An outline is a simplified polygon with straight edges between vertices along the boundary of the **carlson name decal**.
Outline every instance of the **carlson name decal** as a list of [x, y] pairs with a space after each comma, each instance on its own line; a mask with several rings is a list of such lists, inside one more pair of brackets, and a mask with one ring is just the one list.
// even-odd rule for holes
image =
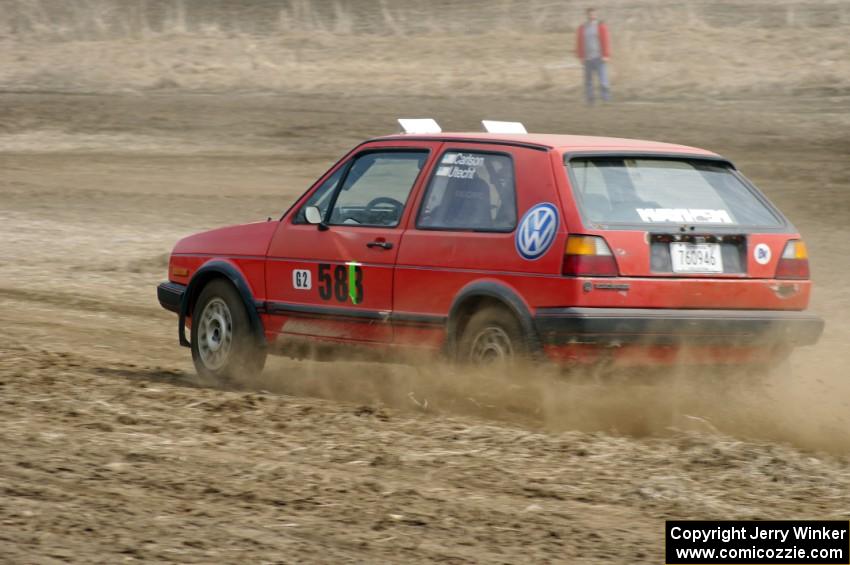
[[536, 205], [526, 212], [522, 218], [516, 233], [515, 241], [517, 251], [525, 260], [535, 260], [542, 256], [548, 250], [555, 238], [559, 221], [557, 208], [549, 203], [542, 203]]
[[476, 177], [477, 168], [483, 166], [484, 161], [484, 157], [469, 154], [459, 153], [448, 153], [443, 156], [440, 165], [437, 170], [436, 175], [445, 177], [463, 179], [472, 179]]

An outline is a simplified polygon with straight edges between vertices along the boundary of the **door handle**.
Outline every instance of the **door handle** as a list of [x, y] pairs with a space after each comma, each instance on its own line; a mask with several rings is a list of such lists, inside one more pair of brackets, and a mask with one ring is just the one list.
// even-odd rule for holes
[[391, 242], [383, 241], [379, 241], [375, 240], [377, 241], [372, 241], [367, 243], [367, 248], [373, 248], [378, 247], [387, 250], [392, 249], [393, 245]]

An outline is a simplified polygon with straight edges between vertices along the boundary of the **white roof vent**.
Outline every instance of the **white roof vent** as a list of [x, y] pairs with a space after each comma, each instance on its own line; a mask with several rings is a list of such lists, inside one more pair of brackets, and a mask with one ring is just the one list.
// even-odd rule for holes
[[508, 122], [502, 121], [482, 120], [482, 123], [486, 131], [490, 133], [511, 134], [524, 134], [528, 133], [524, 125], [520, 122]]
[[440, 133], [442, 130], [438, 123], [433, 119], [428, 118], [424, 119], [405, 119], [401, 118], [397, 120], [401, 126], [404, 133], [409, 134], [429, 134]]

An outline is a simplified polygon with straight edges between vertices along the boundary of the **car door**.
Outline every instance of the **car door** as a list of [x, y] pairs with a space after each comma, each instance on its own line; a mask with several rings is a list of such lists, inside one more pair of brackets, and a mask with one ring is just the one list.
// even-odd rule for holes
[[[566, 235], [559, 226], [557, 208], [558, 196], [552, 175], [549, 153], [537, 149], [496, 144], [470, 143], [451, 141], [444, 144], [418, 200], [418, 211], [413, 214], [397, 259], [395, 274], [394, 318], [396, 322], [395, 343], [401, 345], [439, 344], [445, 336], [445, 321], [454, 300], [464, 288], [473, 283], [497, 283], [511, 289], [520, 296], [540, 300], [557, 292]], [[516, 234], [527, 213], [541, 207], [554, 210], [554, 222], [548, 223], [548, 231], [538, 230], [533, 237], [533, 248], [524, 248]], [[405, 319], [417, 322], [404, 325]]]
[[[266, 273], [268, 294], [267, 313], [269, 330], [281, 334], [343, 341], [390, 343], [393, 339], [390, 315], [393, 305], [393, 273], [402, 233], [409, 211], [409, 203], [438, 144], [431, 142], [392, 143], [382, 142], [367, 145], [341, 164], [301, 200], [282, 220], [269, 247]], [[306, 221], [305, 208], [316, 205], [324, 222], [320, 226]]]

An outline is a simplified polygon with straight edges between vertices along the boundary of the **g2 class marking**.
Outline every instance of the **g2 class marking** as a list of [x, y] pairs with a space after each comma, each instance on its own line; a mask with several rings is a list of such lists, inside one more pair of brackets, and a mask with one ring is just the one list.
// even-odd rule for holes
[[298, 290], [310, 290], [312, 287], [312, 280], [311, 271], [302, 269], [295, 269], [292, 273], [292, 283], [294, 288]]

